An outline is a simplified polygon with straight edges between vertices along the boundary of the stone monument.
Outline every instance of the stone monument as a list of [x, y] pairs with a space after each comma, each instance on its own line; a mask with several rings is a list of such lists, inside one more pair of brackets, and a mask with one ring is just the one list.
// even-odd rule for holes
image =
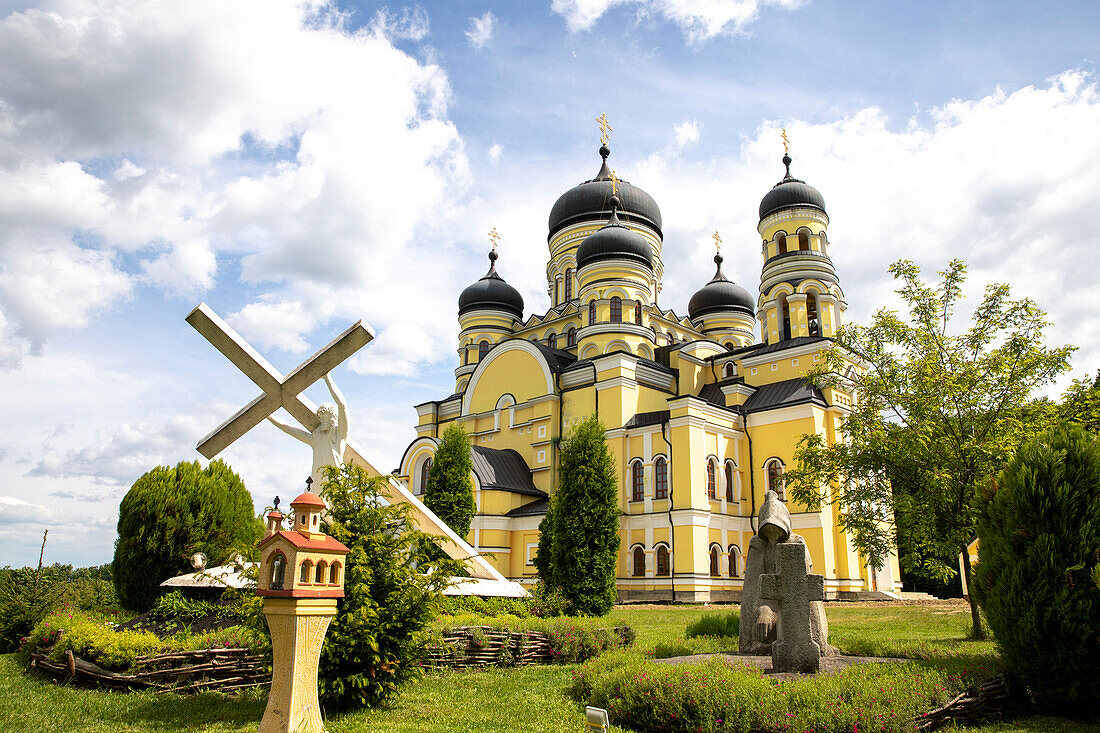
[[282, 530], [283, 515], [278, 511], [279, 498], [275, 498], [275, 509], [267, 515], [267, 531], [259, 546], [261, 557], [256, 593], [264, 598], [264, 610], [271, 636], [273, 657], [271, 686], [265, 711], [257, 733], [324, 733], [318, 699], [318, 670], [320, 653], [328, 627], [336, 612], [337, 600], [343, 597], [344, 563], [349, 548], [320, 531], [320, 513], [326, 506], [319, 497], [307, 491], [290, 502], [294, 512], [293, 529]]
[[[823, 602], [823, 576], [814, 576], [808, 549], [803, 538], [792, 532], [790, 513], [774, 491], [768, 490], [758, 515], [758, 532], [750, 541], [746, 558], [745, 580], [742, 594], [739, 651], [747, 655], [773, 655], [773, 665], [777, 671], [796, 671], [783, 669], [774, 664], [776, 659], [773, 648], [783, 633], [783, 613], [792, 618], [804, 613], [808, 619], [810, 640], [817, 646], [819, 656], [836, 654], [837, 650], [827, 643], [828, 629]], [[822, 592], [818, 597], [806, 600], [805, 610], [796, 606], [796, 599], [777, 594], [785, 581], [768, 581], [765, 588], [764, 576], [789, 576], [792, 571], [796, 578], [817, 578], [822, 584]], [[788, 570], [784, 562], [794, 563], [788, 567], [802, 567], [799, 571]], [[818, 595], [808, 589], [808, 595]]]
[[[773, 670], [784, 672], [815, 673], [819, 671], [823, 649], [815, 639], [813, 604], [824, 600], [824, 576], [808, 574], [805, 545], [788, 542], [778, 544], [778, 574], [764, 574], [760, 579], [761, 596], [767, 603], [778, 605], [778, 626], [777, 637], [771, 647]], [[818, 640], [823, 637], [818, 626]]]

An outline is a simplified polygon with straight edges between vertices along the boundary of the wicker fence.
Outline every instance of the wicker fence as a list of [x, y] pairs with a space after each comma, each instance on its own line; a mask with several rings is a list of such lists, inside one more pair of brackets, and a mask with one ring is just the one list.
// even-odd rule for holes
[[88, 683], [100, 687], [123, 690], [146, 689], [190, 693], [206, 690], [231, 691], [266, 685], [270, 679], [266, 658], [245, 648], [228, 648], [166, 653], [137, 659], [132, 672], [127, 673], [113, 672], [75, 656], [68, 649], [62, 662], [50, 660], [48, 653], [36, 652], [31, 655], [30, 667], [64, 682]]
[[[433, 668], [453, 668], [457, 669], [492, 666], [523, 666], [537, 664], [549, 664], [559, 661], [554, 653], [548, 633], [537, 631], [516, 631], [500, 630], [485, 626], [471, 626], [448, 629], [440, 642], [429, 646], [426, 666]], [[610, 630], [626, 643], [628, 629], [617, 627]]]

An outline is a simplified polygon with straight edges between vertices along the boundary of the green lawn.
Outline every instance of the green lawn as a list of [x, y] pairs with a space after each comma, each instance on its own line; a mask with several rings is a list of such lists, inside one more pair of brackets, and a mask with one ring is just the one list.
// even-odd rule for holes
[[[430, 675], [404, 691], [388, 709], [330, 717], [326, 724], [330, 733], [378, 731], [438, 733], [476, 731], [531, 733], [583, 730], [583, 712], [562, 695], [574, 666], [555, 666]], [[214, 693], [188, 697], [168, 695], [110, 693], [66, 688], [24, 673], [12, 655], [0, 656], [0, 731], [116, 732], [189, 731], [254, 731], [263, 712], [264, 694], [256, 693], [230, 699]], [[845, 650], [876, 649], [883, 653], [909, 652], [938, 664], [960, 664], [978, 671], [997, 667], [992, 643], [964, 641], [970, 622], [965, 608], [888, 607], [836, 604], [827, 607], [831, 640]], [[684, 627], [705, 612], [725, 611], [729, 608], [660, 607], [616, 609], [611, 616], [612, 623], [627, 623], [637, 631], [637, 647], [645, 651], [660, 642], [682, 641]], [[974, 730], [989, 733], [1076, 731], [1100, 733], [1100, 724], [1076, 724], [1061, 719], [1034, 717], [1009, 723], [990, 724]]]

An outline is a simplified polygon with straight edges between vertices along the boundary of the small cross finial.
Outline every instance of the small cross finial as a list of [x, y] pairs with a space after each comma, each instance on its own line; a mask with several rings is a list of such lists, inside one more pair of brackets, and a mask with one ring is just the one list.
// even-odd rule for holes
[[495, 227], [493, 227], [488, 231], [488, 236], [491, 243], [491, 250], [495, 253], [497, 249], [499, 241], [499, 235]]
[[312, 477], [313, 476], [308, 476], [306, 480], [306, 488], [307, 492], [312, 490], [311, 489], [312, 485], [314, 481]]
[[722, 239], [718, 231], [716, 229], [712, 236], [715, 244], [716, 249], [716, 253], [720, 253]]
[[612, 186], [612, 195], [616, 196], [618, 192], [618, 187], [621, 182], [616, 173], [613, 169], [610, 174], [610, 178]]
[[608, 120], [605, 113], [596, 119], [601, 131], [601, 141], [602, 145], [607, 146], [610, 140], [610, 133], [613, 129]]
[[276, 496], [273, 503], [274, 509], [277, 512], [281, 500], [279, 496]]
[[785, 155], [789, 154], [789, 140], [786, 131], [784, 127], [781, 132], [781, 138], [783, 142]]

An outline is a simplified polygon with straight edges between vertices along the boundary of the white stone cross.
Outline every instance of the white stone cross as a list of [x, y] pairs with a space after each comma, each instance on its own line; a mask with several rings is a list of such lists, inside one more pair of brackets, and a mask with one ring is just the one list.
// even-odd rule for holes
[[818, 672], [820, 665], [821, 648], [813, 639], [811, 620], [811, 602], [824, 600], [824, 576], [807, 573], [807, 547], [799, 543], [780, 543], [775, 547], [778, 551], [777, 566], [778, 574], [765, 574], [760, 576], [761, 586], [761, 598], [777, 604], [779, 608], [779, 622], [777, 638], [772, 647], [773, 669], [782, 672]]
[[306, 430], [312, 432], [320, 423], [316, 407], [301, 393], [373, 339], [375, 334], [369, 325], [359, 321], [284, 377], [211, 309], [201, 302], [185, 319], [264, 392], [240, 410], [198, 443], [198, 451], [209, 460], [281, 407], [286, 409]]

